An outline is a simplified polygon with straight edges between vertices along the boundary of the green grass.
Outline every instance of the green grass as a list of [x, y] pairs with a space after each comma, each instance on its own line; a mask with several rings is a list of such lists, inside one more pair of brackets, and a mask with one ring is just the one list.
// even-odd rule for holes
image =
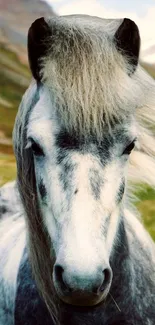
[[4, 135], [9, 138], [13, 137], [12, 136], [12, 131], [15, 119], [15, 117], [17, 113], [17, 107], [13, 106], [14, 107], [9, 108], [9, 114], [8, 111], [8, 107], [3, 107], [5, 106], [0, 105], [0, 131], [3, 131]]
[[144, 69], [155, 79], [155, 65], [147, 64], [149, 63], [142, 62], [141, 64]]
[[[30, 73], [29, 69], [27, 65], [22, 63], [19, 59], [16, 53], [12, 51], [2, 44], [0, 44], [0, 56], [5, 59], [3, 60], [2, 58], [1, 63], [2, 65], [2, 61], [4, 66], [4, 67], [8, 68], [15, 72], [18, 72], [25, 76], [29, 78], [30, 77]], [[9, 62], [5, 64], [4, 62]]]
[[0, 43], [0, 186], [11, 180], [15, 179], [16, 175], [16, 166], [15, 159], [13, 153], [13, 149], [11, 143], [12, 133], [15, 117], [22, 97], [27, 87], [22, 81], [25, 77], [24, 81], [28, 85], [30, 77], [30, 73], [28, 67], [24, 64], [20, 62], [16, 54], [2, 45]]
[[16, 177], [16, 165], [14, 156], [11, 154], [4, 154], [0, 153], [0, 186], [1, 186], [7, 182], [15, 179]]
[[149, 232], [154, 240], [155, 240], [155, 189], [152, 188], [146, 185], [145, 186], [143, 185], [137, 192], [136, 190], [136, 195], [138, 198], [139, 199], [136, 205], [141, 214], [143, 222], [146, 228]]
[[20, 85], [16, 82], [12, 81], [10, 77], [9, 79], [9, 76], [4, 74], [5, 73], [0, 71], [0, 93], [2, 97], [3, 98], [7, 100], [13, 105], [18, 105], [20, 101], [24, 91], [25, 91], [25, 87], [24, 87]]
[[143, 222], [146, 228], [149, 232], [153, 239], [155, 240], [155, 199], [153, 200], [145, 200], [139, 203], [138, 205], [138, 209], [140, 212], [142, 216]]
[[0, 97], [3, 100], [8, 102], [8, 105], [1, 104], [1, 101], [0, 104], [0, 130], [3, 131], [6, 137], [11, 137], [12, 135], [12, 130], [14, 123], [15, 117], [17, 113], [17, 110], [23, 94], [25, 90], [25, 87], [21, 86], [10, 80], [8, 76], [4, 75], [0, 70]]
[[[19, 105], [22, 97], [29, 83], [30, 77], [30, 72], [27, 66], [20, 62], [16, 54], [11, 51], [0, 44], [0, 103], [0, 131], [2, 131], [6, 137], [12, 137], [12, 130], [14, 123], [15, 118], [17, 111]], [[5, 106], [5, 100], [9, 104]], [[22, 81], [25, 77], [24, 82]], [[2, 99], [2, 104], [1, 102]]]

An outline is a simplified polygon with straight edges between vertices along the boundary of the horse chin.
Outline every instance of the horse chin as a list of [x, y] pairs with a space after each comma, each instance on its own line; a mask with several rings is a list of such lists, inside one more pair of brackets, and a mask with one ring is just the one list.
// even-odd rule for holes
[[74, 306], [85, 307], [93, 307], [103, 303], [106, 298], [108, 294], [108, 292], [104, 293], [103, 294], [103, 295], [99, 297], [96, 295], [94, 295], [94, 297], [87, 295], [89, 296], [83, 296], [83, 295], [79, 293], [79, 296], [77, 293], [76, 297], [73, 297], [71, 294], [70, 296], [64, 295], [59, 295], [59, 299], [64, 303], [68, 305]]

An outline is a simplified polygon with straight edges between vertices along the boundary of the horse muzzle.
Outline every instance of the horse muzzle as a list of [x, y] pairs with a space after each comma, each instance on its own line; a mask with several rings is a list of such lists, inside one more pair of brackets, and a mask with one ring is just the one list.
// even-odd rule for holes
[[87, 306], [92, 306], [97, 304], [104, 300], [109, 292], [112, 279], [112, 269], [108, 266], [104, 268], [99, 268], [94, 272], [92, 273], [89, 271], [82, 273], [78, 270], [73, 269], [72, 271], [68, 268], [59, 264], [55, 264], [53, 273], [54, 285], [57, 293], [60, 299], [66, 303], [74, 305]]

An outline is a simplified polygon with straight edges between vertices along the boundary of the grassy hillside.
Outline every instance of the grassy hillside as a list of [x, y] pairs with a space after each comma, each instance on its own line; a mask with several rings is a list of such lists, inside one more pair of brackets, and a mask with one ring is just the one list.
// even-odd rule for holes
[[155, 79], [155, 64], [153, 65], [143, 62], [141, 64], [146, 71]]
[[30, 74], [29, 70], [27, 66], [20, 62], [16, 54], [2, 45], [0, 45], [0, 185], [4, 184], [7, 181], [15, 178], [16, 173], [16, 169], [15, 160], [13, 155], [12, 142], [12, 130], [14, 123], [15, 118], [20, 101], [23, 94], [29, 83], [30, 79]]
[[146, 228], [150, 233], [153, 239], [155, 240], [155, 189], [151, 188], [147, 186], [143, 186], [140, 190], [135, 193], [138, 199], [138, 201], [136, 204], [137, 207], [142, 216], [143, 221]]
[[[23, 94], [29, 83], [30, 79], [30, 74], [29, 70], [27, 66], [20, 62], [16, 54], [11, 51], [3, 46], [1, 46], [0, 49], [0, 186], [10, 180], [14, 179], [16, 175], [16, 166], [12, 148], [12, 143], [11, 139], [13, 126], [17, 110]], [[139, 200], [137, 203], [138, 208], [142, 214], [145, 226], [149, 231], [155, 240], [155, 190], [148, 187], [143, 187], [143, 190], [139, 190], [137, 194], [138, 194]], [[149, 71], [154, 76], [154, 70], [150, 70], [150, 65], [149, 67]]]

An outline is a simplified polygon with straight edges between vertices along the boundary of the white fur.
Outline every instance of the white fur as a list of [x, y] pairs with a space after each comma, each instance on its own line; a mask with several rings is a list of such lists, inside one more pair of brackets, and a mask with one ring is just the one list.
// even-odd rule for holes
[[[20, 217], [19, 212], [11, 217], [11, 216], [0, 222], [0, 262], [1, 260], [0, 267], [0, 324], [4, 324], [11, 325], [14, 323], [14, 306], [16, 294], [17, 282], [17, 278], [18, 270], [22, 255], [25, 244], [25, 223], [23, 217]], [[8, 314], [6, 314], [5, 310], [8, 310]]]

